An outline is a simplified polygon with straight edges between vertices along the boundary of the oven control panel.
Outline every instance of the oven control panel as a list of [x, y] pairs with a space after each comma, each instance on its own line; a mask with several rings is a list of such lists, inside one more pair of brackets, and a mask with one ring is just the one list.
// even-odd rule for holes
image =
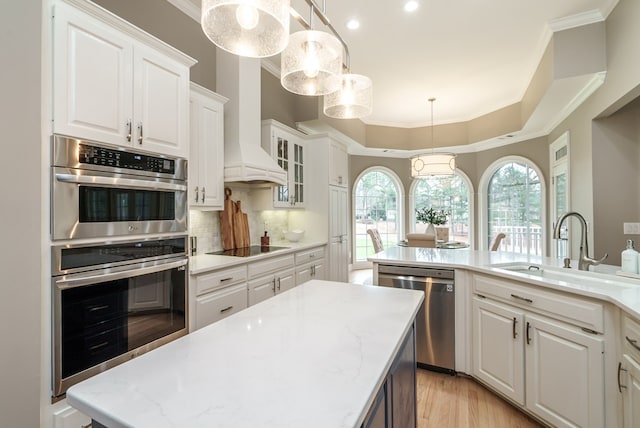
[[97, 165], [116, 168], [122, 168], [149, 172], [175, 174], [175, 160], [142, 154], [101, 147], [94, 146], [86, 144], [79, 144], [78, 162], [85, 164]]

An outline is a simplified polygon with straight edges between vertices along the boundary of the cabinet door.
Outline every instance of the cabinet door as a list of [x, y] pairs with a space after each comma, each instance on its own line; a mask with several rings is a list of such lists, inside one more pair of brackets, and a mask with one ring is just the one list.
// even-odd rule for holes
[[296, 286], [296, 282], [295, 269], [292, 268], [281, 272], [277, 274], [277, 293], [283, 292], [288, 290]]
[[329, 184], [344, 187], [348, 187], [348, 155], [345, 149], [340, 145], [332, 143], [330, 147]]
[[349, 261], [348, 248], [348, 235], [347, 231], [348, 225], [347, 196], [348, 193], [346, 189], [335, 186], [330, 186], [329, 227], [330, 236], [329, 249], [329, 264], [328, 268], [329, 276], [329, 280], [335, 281], [348, 282], [348, 265]]
[[307, 265], [300, 266], [296, 268], [296, 285], [299, 285], [312, 279], [312, 264], [305, 264]]
[[189, 89], [189, 68], [144, 45], [136, 45], [134, 51], [134, 122], [135, 136], [134, 145], [152, 152], [184, 157], [188, 155], [188, 111]]
[[313, 266], [312, 277], [314, 279], [320, 280], [324, 280], [326, 277], [325, 269], [324, 267], [325, 263], [324, 259], [320, 259], [315, 262]]
[[363, 423], [362, 428], [388, 428], [389, 426], [388, 408], [387, 385], [385, 381], [376, 397], [373, 404]]
[[410, 332], [406, 336], [395, 360], [393, 363], [389, 373], [389, 377], [391, 408], [391, 426], [394, 428], [416, 428], [416, 368], [415, 345], [415, 335], [413, 325]]
[[482, 298], [474, 297], [473, 302], [473, 329], [472, 340], [473, 356], [472, 360], [473, 374], [493, 388], [509, 397], [521, 405], [525, 404], [523, 333], [523, 313], [507, 306], [492, 302]]
[[274, 296], [276, 293], [276, 279], [274, 275], [270, 275], [249, 281], [248, 286], [248, 304], [251, 306], [269, 298]]
[[279, 166], [287, 172], [288, 181], [286, 186], [275, 186], [273, 191], [274, 193], [274, 207], [283, 207], [287, 208], [296, 207], [300, 208], [304, 207], [306, 199], [305, 188], [305, 172], [304, 168], [305, 154], [305, 149], [303, 144], [298, 137], [285, 133], [280, 130], [272, 130], [272, 139], [271, 152], [272, 156]]
[[189, 203], [192, 208], [205, 208], [215, 210], [223, 210], [223, 190], [224, 184], [223, 169], [224, 154], [223, 147], [223, 104], [196, 92], [191, 91], [190, 127], [189, 178]]
[[624, 414], [623, 418], [624, 422], [624, 428], [637, 428], [640, 424], [640, 365], [637, 361], [627, 354], [623, 354], [622, 366], [627, 373], [623, 391], [623, 402]]
[[53, 132], [70, 136], [119, 145], [130, 144], [128, 123], [133, 119], [132, 40], [97, 20], [62, 3], [58, 3], [55, 7], [53, 45]]
[[196, 318], [196, 329], [199, 329], [212, 323], [220, 320], [247, 307], [247, 286], [244, 282], [240, 284], [197, 297], [196, 302], [195, 314]]
[[526, 318], [525, 335], [528, 339], [526, 349], [527, 408], [553, 425], [560, 427], [604, 427], [604, 368], [603, 363], [604, 339], [600, 336], [589, 334], [570, 326], [544, 317], [528, 314]]

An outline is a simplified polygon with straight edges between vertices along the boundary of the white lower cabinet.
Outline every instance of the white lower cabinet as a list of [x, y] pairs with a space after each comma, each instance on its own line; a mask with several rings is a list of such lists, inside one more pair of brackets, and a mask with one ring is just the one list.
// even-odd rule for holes
[[279, 273], [266, 275], [249, 281], [248, 286], [248, 296], [249, 306], [253, 305], [292, 288], [296, 285], [295, 278], [295, 268], [290, 268], [277, 272]]
[[55, 412], [53, 416], [54, 420], [54, 428], [91, 428], [91, 418], [72, 407], [68, 406]]
[[220, 320], [247, 307], [247, 301], [246, 284], [242, 283], [237, 285], [224, 288], [224, 289], [201, 296], [196, 298], [196, 329], [203, 327]]
[[604, 340], [601, 335], [588, 333], [578, 327], [517, 307], [500, 303], [476, 295], [473, 299], [473, 373], [477, 378], [550, 424], [559, 427], [604, 427]]
[[624, 428], [636, 428], [640, 426], [640, 323], [625, 315], [623, 319], [621, 340], [623, 352], [618, 367], [617, 379], [619, 392], [622, 393]]
[[312, 279], [325, 280], [325, 247], [321, 246], [296, 253], [295, 257], [296, 269], [296, 286]]
[[190, 332], [199, 329], [239, 311], [247, 307], [247, 265], [242, 265], [235, 267], [196, 275], [191, 277], [190, 288], [194, 290], [190, 314]]

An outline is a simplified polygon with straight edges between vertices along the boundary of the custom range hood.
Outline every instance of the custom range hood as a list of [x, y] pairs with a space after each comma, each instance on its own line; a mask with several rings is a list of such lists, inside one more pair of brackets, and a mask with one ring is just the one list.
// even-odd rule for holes
[[229, 99], [224, 108], [224, 178], [224, 182], [271, 183], [279, 185], [287, 185], [287, 173], [261, 148], [261, 68], [260, 59], [237, 56], [216, 48], [216, 91]]

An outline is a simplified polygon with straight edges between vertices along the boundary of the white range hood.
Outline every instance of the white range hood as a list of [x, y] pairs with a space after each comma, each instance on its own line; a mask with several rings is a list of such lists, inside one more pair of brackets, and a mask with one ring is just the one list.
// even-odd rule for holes
[[287, 180], [287, 173], [261, 148], [261, 68], [260, 59], [241, 57], [216, 48], [216, 91], [230, 100], [224, 105], [224, 145], [225, 149], [224, 160], [224, 182], [268, 182], [286, 186]]

